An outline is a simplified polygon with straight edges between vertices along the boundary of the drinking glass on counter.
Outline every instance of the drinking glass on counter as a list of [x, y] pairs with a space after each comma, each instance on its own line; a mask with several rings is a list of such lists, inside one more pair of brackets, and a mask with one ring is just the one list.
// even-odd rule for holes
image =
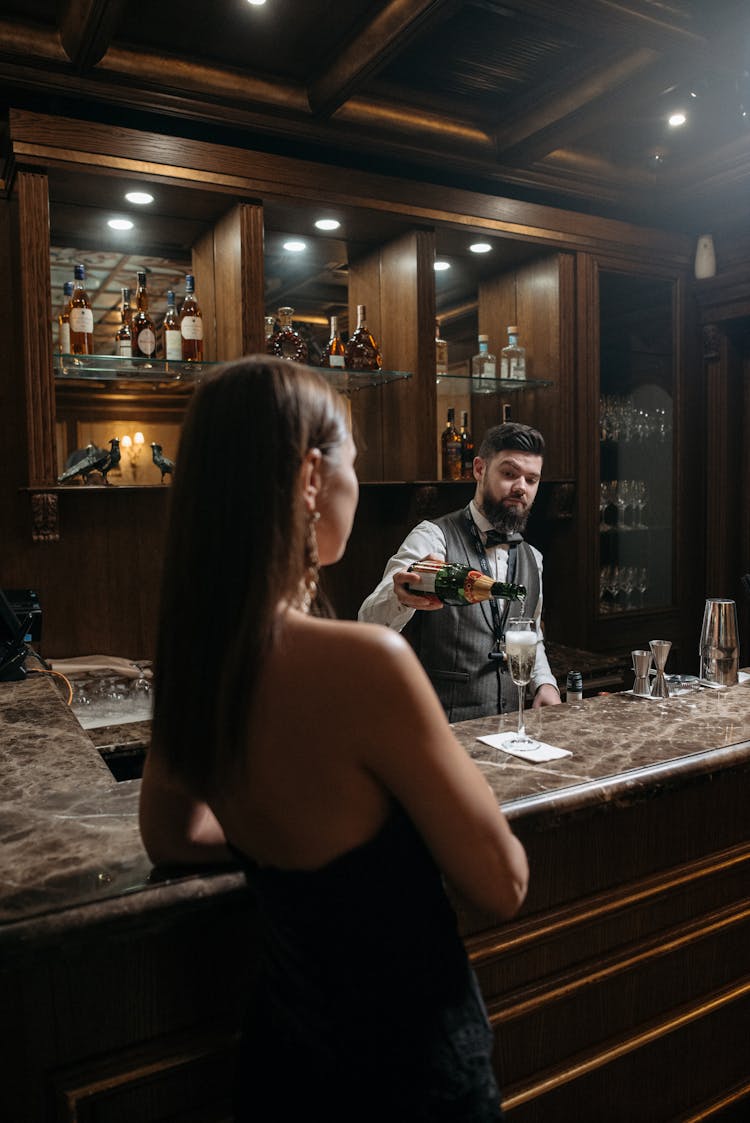
[[526, 735], [524, 721], [524, 700], [525, 690], [531, 678], [535, 661], [538, 638], [536, 622], [529, 618], [518, 618], [510, 621], [505, 631], [505, 647], [511, 678], [518, 688], [518, 720], [517, 733], [507, 744], [516, 749], [531, 749], [536, 743]]

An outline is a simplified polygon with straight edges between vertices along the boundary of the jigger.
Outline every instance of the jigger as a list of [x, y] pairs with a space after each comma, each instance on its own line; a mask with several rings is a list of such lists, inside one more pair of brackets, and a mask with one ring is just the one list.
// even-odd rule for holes
[[668, 656], [672, 646], [671, 641], [663, 640], [650, 640], [649, 645], [653, 656], [656, 673], [651, 689], [651, 696], [665, 698], [669, 697], [669, 688], [666, 681], [664, 672]]
[[651, 651], [641, 650], [635, 650], [631, 652], [635, 677], [632, 693], [635, 695], [647, 696], [651, 694], [649, 679], [652, 659], [652, 655]]

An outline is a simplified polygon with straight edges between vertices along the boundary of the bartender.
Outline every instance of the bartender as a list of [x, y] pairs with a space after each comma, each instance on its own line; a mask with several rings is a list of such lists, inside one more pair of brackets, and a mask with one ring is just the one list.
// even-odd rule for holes
[[[381, 582], [362, 604], [358, 614], [361, 621], [383, 624], [404, 633], [416, 651], [429, 676], [450, 721], [456, 722], [516, 709], [518, 695], [507, 668], [503, 640], [507, 618], [521, 614], [534, 618], [541, 636], [542, 590], [542, 554], [523, 540], [523, 532], [540, 483], [545, 444], [541, 433], [525, 424], [509, 422], [488, 429], [472, 462], [476, 493], [466, 508], [415, 526], [387, 564]], [[416, 596], [408, 590], [421, 580], [408, 566], [429, 559], [468, 564], [498, 580], [524, 585], [527, 591], [522, 614], [520, 603], [498, 600], [454, 608], [433, 597]], [[540, 637], [530, 687], [534, 707], [559, 704], [560, 695]]]

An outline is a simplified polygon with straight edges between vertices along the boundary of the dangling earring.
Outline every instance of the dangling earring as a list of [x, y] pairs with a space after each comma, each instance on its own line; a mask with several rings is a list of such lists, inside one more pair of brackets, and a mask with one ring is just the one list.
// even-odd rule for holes
[[316, 510], [310, 514], [307, 526], [304, 552], [305, 568], [303, 580], [302, 610], [308, 613], [317, 596], [318, 590], [319, 558], [316, 529], [316, 525], [320, 517], [320, 512]]

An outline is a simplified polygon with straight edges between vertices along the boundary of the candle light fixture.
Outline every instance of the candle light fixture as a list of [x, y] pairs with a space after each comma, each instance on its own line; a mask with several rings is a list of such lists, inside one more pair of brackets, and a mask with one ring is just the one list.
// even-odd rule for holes
[[132, 437], [126, 433], [122, 438], [120, 444], [125, 453], [133, 479], [135, 480], [138, 470], [138, 466], [145, 440], [144, 434], [140, 431], [136, 431]]

